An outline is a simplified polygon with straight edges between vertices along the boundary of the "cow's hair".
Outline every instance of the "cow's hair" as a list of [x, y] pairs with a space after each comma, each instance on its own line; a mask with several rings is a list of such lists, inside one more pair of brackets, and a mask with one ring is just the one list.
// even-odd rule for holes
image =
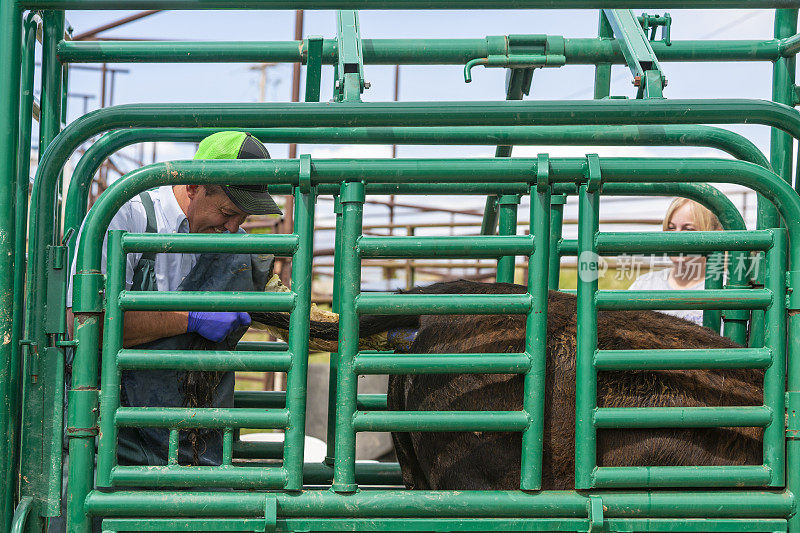
[[[395, 432], [392, 436], [406, 487], [417, 489], [519, 489], [520, 480], [521, 433], [506, 432]], [[597, 466], [669, 466], [762, 464], [762, 428], [597, 430]], [[599, 372], [596, 403], [601, 407], [677, 407], [762, 405], [763, 370], [731, 369], [727, 370], [684, 370]], [[576, 348], [576, 297], [551, 290], [548, 309], [542, 489], [574, 489]], [[409, 353], [520, 353], [525, 351], [525, 315], [460, 315], [452, 316], [361, 316], [361, 337], [396, 328], [420, 328]], [[519, 411], [522, 407], [523, 376], [490, 374], [390, 375], [388, 394], [388, 409], [398, 411]], [[651, 311], [599, 311], [598, 316], [598, 349], [740, 348], [737, 344], [711, 331], [676, 317]], [[514, 294], [527, 292], [524, 286], [498, 283], [486, 284], [461, 280], [415, 288], [404, 293], [429, 294]], [[338, 323], [314, 322], [311, 326], [311, 335], [330, 340], [338, 338]], [[254, 313], [254, 320], [273, 325], [277, 317]]]

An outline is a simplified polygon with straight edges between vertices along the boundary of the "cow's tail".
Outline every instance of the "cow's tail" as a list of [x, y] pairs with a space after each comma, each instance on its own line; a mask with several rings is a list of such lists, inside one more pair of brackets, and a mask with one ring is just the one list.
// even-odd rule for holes
[[[411, 315], [390, 316], [380, 315], [366, 315], [359, 318], [359, 337], [361, 349], [376, 349], [380, 350], [401, 349], [409, 344], [409, 335], [393, 335], [389, 332], [402, 331], [415, 331], [419, 326], [419, 316]], [[315, 350], [326, 351], [337, 351], [339, 331], [338, 314], [312, 309], [312, 317], [309, 327], [309, 337], [310, 347]], [[257, 327], [261, 326], [277, 337], [288, 340], [289, 318], [289, 313], [269, 312], [251, 312], [251, 317]]]

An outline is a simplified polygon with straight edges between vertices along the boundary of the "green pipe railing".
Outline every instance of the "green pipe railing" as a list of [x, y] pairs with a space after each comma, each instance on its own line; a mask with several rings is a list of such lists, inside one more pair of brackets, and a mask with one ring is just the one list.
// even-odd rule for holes
[[[477, 0], [436, 0], [432, 1], [408, 0], [245, 0], [234, 5], [224, 0], [23, 0], [18, 0], [20, 7], [31, 9], [69, 9], [80, 10], [125, 9], [205, 10], [218, 9], [381, 9], [486, 9], [486, 4]], [[653, 7], [645, 0], [497, 0], [491, 5], [491, 9], [584, 9]], [[712, 9], [740, 8], [765, 9], [787, 7], [794, 7], [795, 2], [790, 0], [664, 0], [659, 3], [661, 8]]]
[[[153, 184], [167, 181], [199, 183], [224, 180], [245, 183], [262, 179], [265, 172], [273, 176], [272, 180], [287, 183], [298, 182], [300, 167], [296, 161], [236, 161], [238, 173], [232, 174], [232, 163], [228, 161], [211, 162], [205, 161], [153, 165], [134, 172], [111, 186], [88, 215], [80, 249], [76, 286], [92, 282], [99, 260], [99, 242], [111, 216], [125, 200]], [[753, 164], [716, 160], [675, 160], [597, 159], [597, 166], [603, 173], [603, 179], [609, 182], [675, 180], [719, 182], [726, 181], [752, 187], [780, 206], [792, 234], [797, 235], [800, 230], [800, 220], [791, 216], [800, 212], [800, 202], [789, 186], [767, 170]], [[315, 161], [311, 178], [312, 183], [334, 183], [340, 179], [344, 168], [356, 175], [368, 175], [377, 181], [389, 178], [411, 182], [434, 179], [450, 182], [450, 176], [443, 172], [443, 161], [382, 161], [386, 167], [381, 173], [377, 162]], [[86, 320], [88, 310], [98, 309], [98, 302], [84, 301], [79, 290], [73, 305], [78, 315], [76, 325], [84, 318], [82, 331], [78, 327], [79, 347], [76, 363], [82, 369], [74, 374], [76, 388], [91, 374], [92, 359], [97, 357], [97, 351], [84, 341], [95, 338], [97, 326]], [[530, 171], [538, 172], [543, 160], [527, 160], [448, 162], [450, 167], [468, 163], [472, 172], [465, 178], [469, 181], [484, 180], [494, 175], [489, 166], [501, 166], [506, 179], [531, 181]], [[377, 427], [387, 428], [386, 422], [369, 422], [375, 415], [353, 417], [355, 406], [350, 411], [344, 401], [354, 384], [341, 379], [346, 370], [353, 377], [353, 360], [348, 367], [340, 364], [339, 371], [338, 404], [346, 406], [338, 412], [340, 417], [351, 411], [349, 432], [352, 436], [356, 430]], [[337, 426], [337, 465], [345, 465], [335, 468], [334, 490], [348, 492], [353, 490], [351, 478], [354, 463], [348, 461], [352, 440], [343, 437], [343, 426]], [[546, 183], [581, 181], [586, 163], [581, 160], [556, 159], [548, 161]], [[728, 297], [754, 300], [760, 305], [768, 305], [760, 290], [750, 291], [728, 291], [697, 299], [694, 303], [739, 307], [745, 303], [734, 304]], [[378, 302], [374, 295], [362, 295], [355, 304], [358, 285], [354, 284], [350, 300], [344, 290], [341, 296], [353, 306], [349, 312], [355, 317], [357, 305], [363, 313], [376, 311]], [[418, 302], [419, 311], [463, 312], [465, 308], [455, 303]], [[363, 191], [351, 192], [345, 187], [341, 198], [347, 215], [349, 204], [354, 205], [359, 216]], [[748, 481], [765, 480], [762, 474], [748, 474], [753, 470], [719, 469], [720, 475], [710, 477], [712, 483], [726, 474], [739, 473]], [[76, 443], [74, 459], [90, 466], [91, 449], [85, 450]], [[503, 302], [508, 312], [524, 312], [532, 306], [526, 297], [517, 310], [508, 307], [512, 302]], [[686, 474], [673, 471], [657, 478], [672, 480], [685, 479]], [[347, 309], [343, 307], [340, 327], [347, 327]], [[354, 353], [355, 347], [340, 346], [340, 354]], [[360, 230], [357, 223], [352, 239], [356, 245]], [[465, 427], [456, 415], [452, 428]], [[350, 215], [344, 225], [344, 231], [354, 224]], [[345, 288], [348, 284], [346, 255], [344, 264]], [[667, 295], [654, 304], [661, 306], [672, 296]], [[794, 246], [791, 253], [794, 260], [800, 255]], [[715, 303], [717, 296], [727, 297], [722, 303]], [[702, 239], [706, 236], [698, 234], [687, 239]], [[409, 427], [418, 428], [417, 422], [408, 421]], [[628, 475], [637, 479], [637, 470]], [[79, 413], [71, 408], [71, 413], [75, 418]], [[377, 306], [368, 307], [371, 298]], [[484, 306], [483, 302], [476, 301], [474, 305]], [[464, 172], [459, 167], [451, 172]], [[524, 168], [516, 165], [525, 162]], [[755, 244], [763, 247], [764, 241]]]
[[[0, 7], [0, 78], [0, 92], [3, 96], [0, 106], [0, 213], [14, 213], [14, 190], [17, 177], [18, 138], [20, 105], [20, 89], [22, 50], [22, 14], [15, 2], [1, 2]], [[14, 450], [17, 445], [16, 426], [18, 412], [12, 410], [19, 398], [18, 386], [19, 376], [17, 348], [9, 342], [0, 346], [0, 397], [9, 399], [0, 410], [0, 457], [9, 458], [14, 456]], [[0, 278], [0, 332], [6, 339], [11, 337], [14, 301], [22, 296], [13, 294], [13, 270], [15, 223], [14, 217], [3, 217], [0, 221], [0, 270], [3, 274]], [[4, 460], [0, 466], [0, 488], [4, 495], [0, 501], [0, 528], [9, 531], [14, 510], [12, 496], [16, 490], [18, 472], [16, 465]]]

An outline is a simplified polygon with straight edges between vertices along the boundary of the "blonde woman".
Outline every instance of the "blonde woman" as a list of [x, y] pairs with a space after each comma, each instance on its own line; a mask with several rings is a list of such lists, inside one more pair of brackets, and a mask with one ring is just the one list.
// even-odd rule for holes
[[[628, 289], [634, 290], [701, 290], [705, 287], [706, 264], [706, 257], [701, 255], [682, 254], [677, 256], [671, 256], [672, 266], [662, 270], [655, 270], [638, 277]], [[716, 216], [710, 211], [695, 201], [685, 198], [676, 198], [670, 205], [666, 213], [663, 223], [663, 231], [715, 231], [722, 230], [722, 226]], [[661, 312], [679, 317], [701, 325], [703, 321], [703, 313], [699, 310], [666, 310]]]

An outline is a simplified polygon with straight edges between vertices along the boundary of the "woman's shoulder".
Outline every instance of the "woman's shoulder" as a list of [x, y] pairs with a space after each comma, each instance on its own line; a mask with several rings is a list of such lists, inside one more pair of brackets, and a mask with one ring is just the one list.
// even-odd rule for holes
[[659, 289], [663, 289], [667, 285], [670, 268], [667, 269], [655, 270], [643, 274], [637, 278], [629, 288], [630, 289], [638, 290]]

